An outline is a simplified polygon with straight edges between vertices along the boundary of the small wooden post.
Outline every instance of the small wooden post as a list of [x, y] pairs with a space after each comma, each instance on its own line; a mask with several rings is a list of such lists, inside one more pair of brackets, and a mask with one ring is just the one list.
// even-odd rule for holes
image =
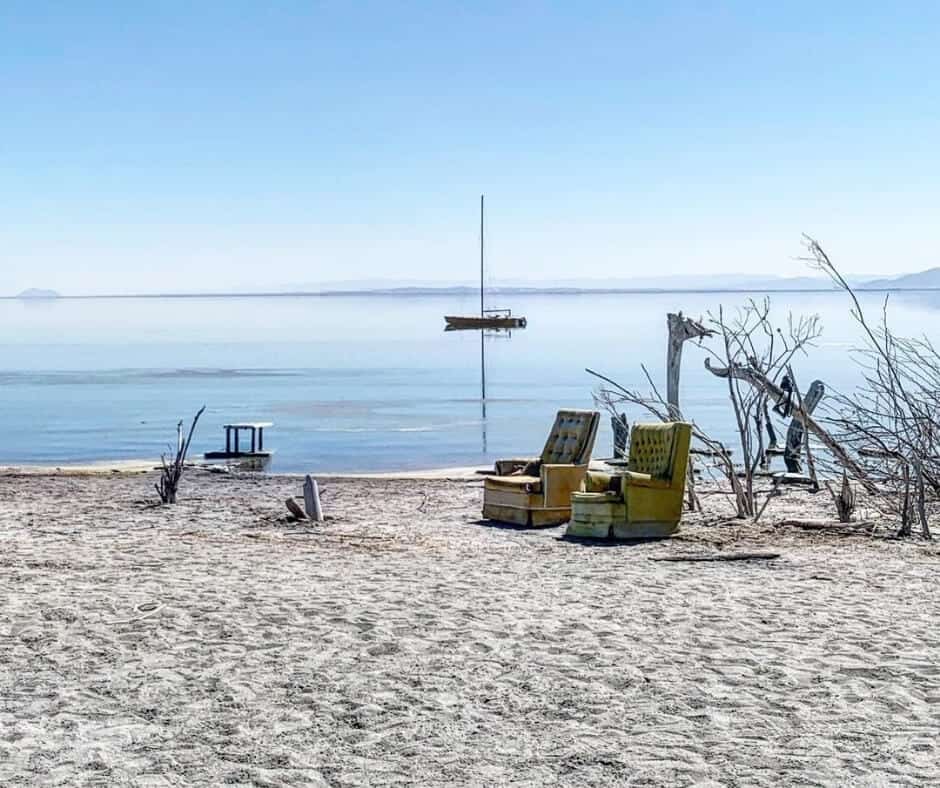
[[263, 434], [264, 428], [259, 426], [258, 431], [258, 450], [259, 452], [263, 451]]
[[304, 497], [306, 513], [314, 522], [322, 522], [324, 521], [317, 482], [309, 475], [306, 475], [304, 485]]
[[251, 453], [254, 454], [256, 450], [256, 428], [251, 426]]
[[231, 453], [231, 428], [227, 426], [225, 429], [226, 435], [226, 453], [229, 454]]

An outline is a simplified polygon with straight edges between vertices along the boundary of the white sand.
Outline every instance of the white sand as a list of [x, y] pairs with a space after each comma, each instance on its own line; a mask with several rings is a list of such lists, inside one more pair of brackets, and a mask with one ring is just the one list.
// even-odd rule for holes
[[[634, 546], [589, 546], [559, 540], [562, 529], [528, 531], [479, 525], [480, 481], [328, 479], [321, 484], [328, 523], [308, 529], [285, 521], [284, 497], [301, 493], [296, 478], [191, 473], [176, 507], [153, 507], [152, 477], [0, 474], [0, 785], [630, 785], [935, 784], [940, 778], [937, 741], [940, 731], [939, 552], [931, 545], [772, 526], [787, 505], [799, 509], [798, 492], [770, 507], [761, 526], [688, 524], [679, 540]], [[669, 563], [648, 561], [649, 556], [738, 549], [779, 551], [777, 561], [745, 563]]]

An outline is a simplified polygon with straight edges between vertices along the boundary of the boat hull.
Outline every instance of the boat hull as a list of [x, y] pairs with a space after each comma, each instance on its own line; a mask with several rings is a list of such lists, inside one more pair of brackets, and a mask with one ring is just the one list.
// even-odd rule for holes
[[509, 316], [495, 317], [445, 316], [446, 330], [501, 329], [526, 328], [526, 318]]

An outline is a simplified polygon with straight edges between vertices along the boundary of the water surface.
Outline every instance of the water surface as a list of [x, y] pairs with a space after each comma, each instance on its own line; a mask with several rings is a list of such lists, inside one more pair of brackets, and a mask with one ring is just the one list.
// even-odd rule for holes
[[[193, 446], [199, 452], [223, 446], [222, 423], [233, 421], [274, 421], [265, 442], [276, 449], [271, 471], [371, 471], [485, 463], [500, 455], [537, 454], [558, 407], [591, 408], [595, 382], [583, 369], [591, 367], [631, 386], [645, 387], [640, 365], [645, 362], [657, 383], [663, 381], [666, 312], [680, 310], [697, 317], [723, 303], [728, 310], [749, 298], [739, 293], [516, 295], [507, 306], [528, 318], [528, 329], [486, 339], [486, 418], [481, 408], [480, 339], [476, 332], [443, 332], [444, 313], [473, 313], [479, 306], [473, 297], [443, 296], [248, 297], [60, 300], [35, 302], [0, 300], [0, 463], [62, 463], [157, 456], [174, 436], [176, 421], [208, 405]], [[849, 390], [857, 378], [846, 351], [859, 337], [844, 296], [834, 293], [780, 293], [772, 295], [775, 312], [819, 313], [825, 330], [819, 346], [795, 365], [804, 389], [817, 376], [830, 386]], [[682, 407], [718, 437], [732, 438], [724, 383], [703, 370], [703, 352], [688, 345], [683, 362]], [[935, 326], [940, 298], [935, 292], [891, 296], [890, 316], [896, 330], [939, 337]], [[605, 417], [596, 453], [609, 454], [610, 438]], [[884, 296], [866, 294], [863, 302], [876, 318]]]

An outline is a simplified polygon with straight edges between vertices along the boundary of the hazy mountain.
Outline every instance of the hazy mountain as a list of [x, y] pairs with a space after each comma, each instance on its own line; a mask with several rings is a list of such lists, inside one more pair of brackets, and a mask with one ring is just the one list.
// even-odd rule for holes
[[[683, 275], [623, 278], [505, 279], [486, 279], [487, 292], [575, 292], [620, 291], [733, 290], [748, 291], [829, 290], [834, 288], [828, 279], [821, 277], [779, 277], [748, 274], [719, 274], [715, 275]], [[288, 291], [333, 293], [342, 292], [421, 293], [435, 292], [460, 293], [477, 291], [480, 285], [474, 281], [386, 280], [332, 281], [289, 287]], [[851, 277], [853, 284], [860, 282], [862, 277]]]
[[940, 266], [923, 271], [891, 278], [878, 279], [867, 282], [862, 285], [862, 289], [935, 289], [940, 288]]
[[49, 289], [29, 288], [19, 293], [16, 297], [22, 299], [51, 299], [60, 298], [61, 296], [57, 291]]
[[[510, 279], [486, 278], [486, 292], [497, 294], [664, 291], [722, 291], [763, 292], [833, 290], [835, 286], [824, 276], [782, 277], [739, 273], [708, 275], [680, 275], [608, 278]], [[479, 281], [465, 280], [389, 279], [342, 280], [274, 285], [264, 288], [235, 287], [230, 289], [222, 288], [212, 294], [225, 295], [324, 294], [335, 295], [361, 293], [396, 295], [417, 295], [426, 294], [471, 295], [478, 292]], [[918, 289], [940, 289], [940, 267], [920, 272], [891, 277], [874, 278], [851, 275], [845, 277], [854, 288], [863, 290]], [[56, 290], [31, 288], [15, 296], [22, 299], [53, 299], [62, 297]], [[169, 292], [165, 295], [199, 295], [199, 293]]]
[[[829, 281], [820, 277], [776, 277], [741, 274], [719, 274], [721, 275], [599, 278], [572, 278], [552, 279], [486, 278], [487, 291], [593, 291], [646, 290], [790, 290], [831, 289]], [[283, 288], [287, 292], [398, 292], [402, 291], [423, 292], [473, 292], [479, 289], [479, 283], [471, 280], [453, 280], [373, 279], [369, 280], [342, 280], [290, 285]]]

